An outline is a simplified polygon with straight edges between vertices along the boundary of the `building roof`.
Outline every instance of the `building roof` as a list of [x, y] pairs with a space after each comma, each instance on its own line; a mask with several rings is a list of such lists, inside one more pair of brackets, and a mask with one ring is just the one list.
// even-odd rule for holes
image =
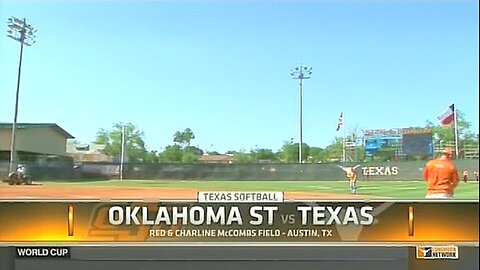
[[199, 157], [199, 161], [233, 161], [234, 159], [234, 157], [233, 156], [225, 155], [204, 155]]
[[87, 144], [76, 143], [75, 141], [67, 141], [67, 153], [71, 153], [71, 154], [75, 153], [90, 154], [105, 154], [105, 152], [106, 144], [97, 144], [93, 143]]
[[[17, 127], [18, 129], [25, 128], [34, 128], [49, 127], [54, 129], [68, 139], [73, 139], [74, 137], [69, 133], [55, 123], [17, 123]], [[12, 127], [12, 123], [8, 123], [0, 122], [0, 129], [11, 129]]]

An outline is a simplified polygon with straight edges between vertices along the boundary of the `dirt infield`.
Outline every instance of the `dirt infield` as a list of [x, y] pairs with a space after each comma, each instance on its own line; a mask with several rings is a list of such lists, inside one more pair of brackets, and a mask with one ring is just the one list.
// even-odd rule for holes
[[[146, 201], [159, 200], [197, 200], [197, 191], [204, 191], [206, 190], [174, 188], [157, 188], [111, 187], [57, 187], [36, 185], [28, 186], [9, 186], [4, 184], [0, 184], [0, 199], [4, 200], [13, 199], [71, 199], [84, 200], [93, 199], [108, 200], [112, 199], [119, 200], [123, 200], [142, 199]], [[287, 200], [303, 200], [318, 199], [360, 199], [373, 198], [373, 196], [328, 193], [296, 192], [285, 192], [284, 195]]]

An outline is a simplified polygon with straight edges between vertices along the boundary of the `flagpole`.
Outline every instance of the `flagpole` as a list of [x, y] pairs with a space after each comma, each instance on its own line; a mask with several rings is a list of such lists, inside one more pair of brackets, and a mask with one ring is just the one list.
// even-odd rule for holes
[[458, 159], [459, 152], [458, 145], [458, 134], [457, 117], [457, 110], [455, 104], [454, 106], [454, 111], [453, 109], [454, 117], [454, 130], [455, 152], [455, 158]]
[[121, 155], [120, 160], [121, 158], [120, 165], [120, 180], [123, 180], [124, 161], [125, 149], [125, 126], [124, 124], [122, 128], [121, 139]]
[[344, 164], [346, 161], [346, 151], [345, 146], [346, 138], [345, 121], [345, 115], [343, 111], [342, 112], [343, 132], [343, 141], [342, 143], [343, 145], [342, 158]]

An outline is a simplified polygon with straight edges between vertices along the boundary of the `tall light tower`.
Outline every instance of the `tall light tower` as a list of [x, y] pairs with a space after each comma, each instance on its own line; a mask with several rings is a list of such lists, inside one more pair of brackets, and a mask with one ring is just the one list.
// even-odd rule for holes
[[17, 86], [16, 92], [15, 107], [14, 120], [12, 126], [12, 133], [10, 155], [10, 166], [9, 168], [11, 172], [16, 162], [16, 153], [15, 146], [17, 123], [18, 109], [19, 97], [21, 70], [23, 53], [23, 49], [24, 45], [29, 46], [33, 45], [35, 42], [34, 38], [36, 37], [35, 34], [37, 30], [30, 25], [26, 23], [26, 19], [21, 20], [14, 17], [10, 17], [7, 23], [9, 28], [7, 31], [7, 36], [19, 42], [20, 42], [20, 56], [18, 69]]
[[306, 79], [310, 79], [310, 75], [312, 74], [312, 69], [313, 68], [300, 65], [299, 67], [296, 67], [292, 70], [290, 75], [294, 78], [292, 79], [298, 79], [300, 88], [299, 95], [299, 133], [300, 137], [299, 146], [299, 163], [302, 163], [302, 157], [303, 135], [303, 80]]
[[121, 149], [120, 166], [120, 180], [123, 180], [124, 165], [125, 157], [125, 144], [126, 140], [125, 136], [126, 130], [126, 126], [124, 125], [122, 126], [121, 141]]

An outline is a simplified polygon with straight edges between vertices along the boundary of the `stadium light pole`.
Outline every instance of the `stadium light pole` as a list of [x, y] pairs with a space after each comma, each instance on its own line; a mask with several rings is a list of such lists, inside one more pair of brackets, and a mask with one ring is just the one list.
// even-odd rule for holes
[[292, 70], [290, 74], [293, 78], [294, 79], [298, 79], [299, 81], [299, 136], [300, 134], [299, 143], [299, 155], [298, 157], [299, 163], [302, 163], [302, 158], [303, 136], [303, 80], [306, 79], [311, 79], [310, 75], [312, 74], [312, 69], [313, 68], [300, 65], [300, 66], [296, 67]]
[[124, 165], [125, 157], [125, 140], [126, 142], [125, 133], [125, 125], [122, 126], [121, 139], [121, 149], [120, 166], [120, 180], [123, 180]]
[[19, 94], [20, 86], [21, 70], [23, 54], [23, 50], [24, 46], [32, 46], [35, 42], [35, 34], [37, 30], [27, 23], [25, 18], [22, 20], [14, 17], [10, 17], [7, 23], [8, 25], [7, 36], [19, 42], [20, 42], [20, 56], [18, 70], [17, 85], [16, 92], [15, 107], [14, 118], [12, 126], [11, 146], [10, 153], [10, 164], [9, 168], [11, 172], [16, 162], [16, 138], [17, 122], [18, 112]]

